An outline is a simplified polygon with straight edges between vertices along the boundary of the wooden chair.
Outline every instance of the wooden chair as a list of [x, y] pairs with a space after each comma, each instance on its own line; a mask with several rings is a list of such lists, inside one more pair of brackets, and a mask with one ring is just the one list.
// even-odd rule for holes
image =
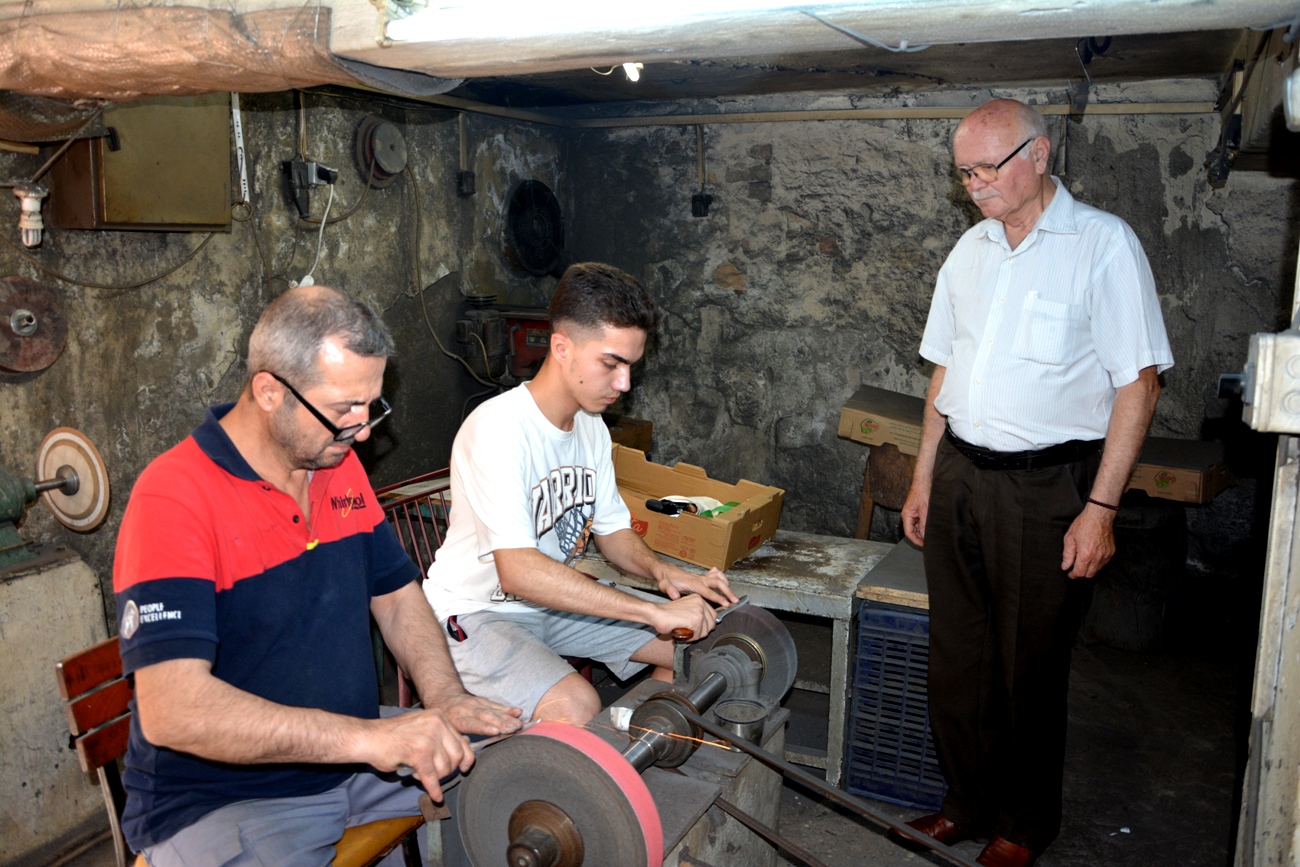
[[[61, 660], [56, 666], [56, 677], [72, 737], [71, 744], [78, 754], [83, 770], [97, 774], [103, 793], [112, 831], [117, 867], [126, 867], [129, 850], [121, 830], [120, 819], [126, 800], [117, 760], [125, 755], [128, 745], [133, 687], [123, 674], [117, 638], [111, 638]], [[424, 815], [372, 822], [347, 829], [336, 847], [334, 867], [370, 867], [402, 844], [407, 867], [421, 867], [417, 835], [425, 822]], [[135, 867], [147, 867], [143, 856], [136, 856]]]
[[[411, 558], [420, 568], [422, 576], [426, 575], [438, 549], [444, 541], [451, 504], [449, 466], [377, 489], [376, 494], [401, 543]], [[404, 674], [399, 669], [398, 680], [399, 707], [411, 707], [412, 695], [411, 686]], [[593, 673], [591, 660], [572, 657], [564, 657], [590, 683]]]
[[900, 511], [905, 503], [917, 461], [916, 456], [903, 454], [895, 444], [888, 443], [871, 447], [865, 471], [855, 538], [865, 540], [870, 538], [872, 518], [877, 505], [893, 511]]

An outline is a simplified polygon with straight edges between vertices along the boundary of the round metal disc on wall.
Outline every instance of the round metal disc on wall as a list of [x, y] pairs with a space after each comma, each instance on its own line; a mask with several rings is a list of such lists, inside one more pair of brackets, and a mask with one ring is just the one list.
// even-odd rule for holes
[[66, 342], [67, 325], [53, 289], [21, 277], [0, 277], [0, 370], [19, 373], [30, 373], [46, 369], [60, 356]]
[[77, 475], [79, 482], [76, 494], [67, 494], [59, 490], [47, 490], [41, 495], [46, 505], [60, 522], [71, 529], [81, 532], [88, 532], [98, 526], [107, 517], [110, 495], [109, 481], [104, 460], [92, 442], [84, 435], [72, 428], [60, 427], [49, 432], [41, 443], [37, 461], [37, 479], [42, 481], [59, 478], [61, 468], [68, 467]]
[[355, 151], [362, 178], [370, 180], [370, 187], [385, 188], [391, 185], [397, 176], [406, 169], [408, 160], [407, 145], [399, 128], [393, 123], [381, 117], [370, 115], [361, 121], [357, 129]]
[[737, 647], [764, 666], [759, 691], [761, 697], [778, 702], [792, 686], [798, 670], [797, 650], [791, 636], [780, 620], [766, 610], [753, 605], [747, 605], [728, 615], [716, 629], [692, 648], [692, 654], [698, 656], [719, 645]]
[[554, 837], [566, 846], [565, 857], [571, 856], [565, 835], [547, 814], [568, 819], [580, 835], [582, 864], [603, 867], [657, 867], [663, 860], [663, 831], [658, 811], [642, 778], [614, 747], [585, 728], [545, 721], [520, 734], [484, 749], [460, 786], [458, 814], [459, 830], [471, 863], [478, 865], [507, 864], [506, 854], [512, 843], [511, 828], [513, 817], [516, 835], [524, 821], [556, 825]]

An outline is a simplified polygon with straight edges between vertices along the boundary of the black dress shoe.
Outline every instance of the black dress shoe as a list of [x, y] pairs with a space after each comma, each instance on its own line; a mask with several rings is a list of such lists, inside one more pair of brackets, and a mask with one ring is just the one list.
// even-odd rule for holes
[[[976, 829], [954, 823], [939, 813], [934, 813], [909, 821], [906, 825], [921, 834], [945, 845], [949, 845], [976, 837], [979, 833]], [[909, 848], [923, 848], [923, 846], [899, 832], [891, 829], [889, 835], [894, 842]]]

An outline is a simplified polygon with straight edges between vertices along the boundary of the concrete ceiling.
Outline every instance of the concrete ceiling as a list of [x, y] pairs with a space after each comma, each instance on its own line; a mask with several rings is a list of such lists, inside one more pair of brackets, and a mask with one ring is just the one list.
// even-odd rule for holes
[[504, 107], [558, 109], [567, 114], [605, 113], [618, 102], [655, 102], [768, 95], [797, 92], [840, 92], [869, 97], [938, 89], [1018, 85], [1064, 87], [1089, 77], [1098, 83], [1218, 76], [1228, 72], [1241, 53], [1248, 30], [1219, 30], [1114, 36], [1103, 53], [1094, 53], [1085, 68], [1088, 42], [1073, 38], [935, 45], [921, 52], [897, 53], [866, 46], [844, 50], [726, 57], [645, 63], [640, 81], [631, 83], [618, 66], [605, 76], [590, 68], [469, 79], [449, 95]]

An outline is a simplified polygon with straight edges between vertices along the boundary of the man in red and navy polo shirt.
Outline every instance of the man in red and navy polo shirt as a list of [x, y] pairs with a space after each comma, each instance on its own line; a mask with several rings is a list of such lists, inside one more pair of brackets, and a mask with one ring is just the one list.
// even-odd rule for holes
[[[417, 813], [420, 784], [392, 773], [406, 765], [435, 800], [442, 800], [438, 781], [473, 764], [466, 733], [490, 735], [516, 730], [520, 713], [466, 693], [453, 667], [435, 616], [418, 584], [419, 571], [405, 554], [383, 515], [353, 448], [389, 410], [379, 391], [393, 339], [371, 308], [332, 289], [312, 285], [289, 291], [267, 307], [250, 339], [247, 382], [236, 404], [214, 407], [190, 437], [155, 460], [136, 481], [119, 534], [114, 572], [123, 665], [134, 676], [136, 699], [124, 781], [129, 796], [122, 823], [129, 842], [154, 867], [200, 864], [328, 865], [345, 826]], [[424, 710], [381, 717], [370, 636], [370, 617], [421, 695]]]

